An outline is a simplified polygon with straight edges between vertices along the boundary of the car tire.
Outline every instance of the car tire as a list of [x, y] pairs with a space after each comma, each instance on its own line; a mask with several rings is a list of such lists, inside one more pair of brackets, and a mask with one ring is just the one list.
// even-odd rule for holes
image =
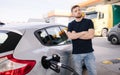
[[111, 36], [110, 37], [110, 42], [115, 45], [119, 43], [119, 41], [117, 37], [118, 36], [113, 35]]

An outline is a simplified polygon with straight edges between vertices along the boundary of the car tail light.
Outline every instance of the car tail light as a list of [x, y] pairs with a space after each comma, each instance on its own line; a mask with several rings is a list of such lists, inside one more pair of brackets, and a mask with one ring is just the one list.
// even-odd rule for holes
[[3, 56], [5, 57], [0, 57], [0, 75], [24, 75], [31, 71], [34, 66], [36, 62], [37, 61], [31, 60], [25, 60], [15, 59], [12, 54], [11, 55]]

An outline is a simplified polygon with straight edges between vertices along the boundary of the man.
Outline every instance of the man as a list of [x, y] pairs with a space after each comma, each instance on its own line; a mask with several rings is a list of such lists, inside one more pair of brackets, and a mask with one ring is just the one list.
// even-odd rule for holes
[[91, 75], [97, 75], [96, 70], [95, 61], [95, 57], [93, 53], [92, 42], [91, 40], [94, 36], [94, 29], [93, 22], [89, 19], [87, 19], [83, 18], [80, 8], [80, 6], [76, 5], [74, 5], [71, 9], [72, 14], [75, 18], [75, 20], [74, 20], [68, 24], [68, 29], [67, 33], [68, 39], [69, 37], [72, 41], [73, 48], [72, 55], [73, 53], [73, 58], [75, 69], [79, 74], [80, 75], [82, 75], [82, 62], [84, 61], [85, 64], [88, 71], [88, 74]]

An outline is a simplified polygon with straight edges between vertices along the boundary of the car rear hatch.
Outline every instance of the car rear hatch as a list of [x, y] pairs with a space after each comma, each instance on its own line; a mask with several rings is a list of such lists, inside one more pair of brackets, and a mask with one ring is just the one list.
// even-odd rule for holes
[[15, 32], [15, 29], [14, 31], [8, 30], [0, 30], [0, 57], [11, 54], [13, 54], [13, 52], [15, 49], [22, 36], [22, 33], [18, 32]]
[[33, 67], [35, 65], [35, 61], [31, 60], [23, 60], [14, 58], [13, 54], [16, 47], [22, 37], [23, 34], [18, 31], [4, 30], [0, 29], [0, 75], [24, 75], [28, 73]]

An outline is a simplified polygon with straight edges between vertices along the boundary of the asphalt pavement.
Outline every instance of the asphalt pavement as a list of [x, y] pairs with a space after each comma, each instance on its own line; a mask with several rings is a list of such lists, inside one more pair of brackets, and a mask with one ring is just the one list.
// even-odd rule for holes
[[103, 37], [95, 37], [93, 40], [93, 47], [95, 51], [94, 52], [96, 59], [97, 73], [99, 75], [120, 75], [120, 45], [112, 45], [108, 40], [107, 42], [107, 38]]

